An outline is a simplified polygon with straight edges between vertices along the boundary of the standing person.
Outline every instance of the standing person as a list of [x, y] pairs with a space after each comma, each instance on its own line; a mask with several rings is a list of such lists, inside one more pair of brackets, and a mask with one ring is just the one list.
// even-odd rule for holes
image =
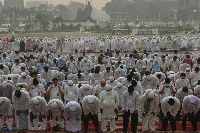
[[186, 55], [186, 59], [183, 60], [183, 63], [186, 63], [190, 65], [191, 69], [193, 68], [193, 62], [191, 58], [190, 59], [190, 55]]
[[123, 132], [126, 133], [127, 133], [127, 131], [129, 120], [130, 114], [131, 116], [131, 131], [132, 133], [136, 133], [138, 122], [138, 112], [140, 104], [140, 97], [138, 92], [134, 91], [134, 87], [131, 85], [130, 85], [127, 90], [122, 93], [121, 103], [123, 115]]
[[68, 80], [68, 85], [65, 85], [64, 90], [64, 99], [66, 104], [71, 101], [77, 101], [78, 103], [79, 95], [79, 90], [78, 86], [74, 85], [72, 80]]
[[192, 124], [193, 130], [193, 131], [197, 131], [197, 114], [200, 108], [200, 99], [198, 97], [191, 95], [187, 95], [189, 96], [185, 96], [183, 100], [182, 108], [183, 114], [182, 127], [184, 132], [186, 130], [186, 126], [187, 118], [189, 119], [190, 118]]
[[42, 118], [42, 130], [46, 130], [47, 126], [47, 114], [48, 116], [47, 104], [46, 100], [43, 98], [45, 97], [37, 96], [33, 98], [32, 98], [30, 102], [30, 107], [31, 111], [33, 114], [33, 120], [34, 130], [38, 130], [38, 124], [40, 115]]
[[26, 87], [26, 91], [29, 92], [30, 96], [31, 99], [36, 96], [40, 96], [45, 97], [45, 94], [46, 92], [44, 87], [41, 83], [40, 85], [37, 79], [33, 79], [33, 83], [32, 83], [28, 86]]
[[180, 101], [175, 97], [170, 96], [163, 98], [163, 100], [161, 102], [161, 108], [164, 115], [164, 117], [162, 121], [162, 130], [165, 131], [167, 130], [168, 121], [170, 120], [170, 125], [172, 129], [172, 131], [175, 131], [176, 129], [176, 116], [180, 108]]
[[50, 122], [51, 132], [53, 132], [53, 127], [55, 127], [57, 125], [56, 120], [56, 118], [58, 118], [59, 124], [62, 129], [63, 132], [64, 124], [64, 105], [62, 101], [58, 99], [53, 99], [49, 101], [47, 107], [48, 112], [49, 110], [50, 116]]
[[72, 102], [67, 103], [64, 108], [64, 116], [66, 119], [66, 129], [68, 132], [79, 133], [81, 130], [82, 129], [81, 122], [82, 109], [80, 105], [80, 104], [75, 101], [70, 101]]
[[59, 84], [57, 78], [53, 78], [52, 80], [52, 84], [51, 85], [48, 89], [46, 93], [47, 95], [50, 94], [50, 99], [57, 99], [61, 100], [61, 96], [64, 94], [63, 89]]
[[112, 90], [112, 87], [108, 85], [106, 86], [106, 90], [100, 93], [100, 111], [102, 115], [102, 117], [101, 130], [104, 132], [108, 131], [107, 130], [106, 126], [107, 124], [107, 120], [110, 120], [110, 131], [112, 132], [114, 131], [116, 127], [115, 123], [115, 119], [117, 111], [118, 103], [118, 95], [116, 91]]
[[12, 125], [13, 121], [12, 116], [12, 106], [11, 102], [8, 98], [4, 97], [0, 97], [0, 131], [3, 127], [5, 118], [6, 116], [6, 123], [8, 127], [9, 130], [12, 130]]
[[15, 119], [17, 129], [22, 130], [27, 130], [29, 127], [29, 121], [30, 117], [29, 113], [30, 101], [30, 97], [28, 92], [26, 91], [21, 90], [17, 90], [12, 93], [12, 98], [13, 106], [16, 116], [15, 114], [16, 119], [16, 121]]
[[[150, 131], [155, 131], [155, 122], [156, 114], [158, 111], [158, 106], [159, 98], [157, 94], [155, 92], [151, 91], [150, 93], [146, 93], [142, 95], [141, 100], [140, 106], [140, 110], [142, 114], [142, 131], [148, 131], [150, 128]], [[148, 124], [148, 120], [149, 122], [149, 127]]]
[[90, 95], [86, 96], [85, 96], [82, 101], [82, 105], [84, 116], [85, 117], [84, 120], [84, 125], [85, 129], [84, 133], [87, 133], [88, 129], [88, 123], [90, 118], [92, 118], [95, 128], [95, 131], [98, 133], [100, 133], [98, 128], [99, 128], [98, 114], [99, 108], [99, 100], [96, 96]]
[[3, 81], [0, 85], [0, 97], [6, 97], [10, 100], [12, 101], [12, 94], [15, 89], [15, 87], [11, 84], [7, 82], [9, 81]]

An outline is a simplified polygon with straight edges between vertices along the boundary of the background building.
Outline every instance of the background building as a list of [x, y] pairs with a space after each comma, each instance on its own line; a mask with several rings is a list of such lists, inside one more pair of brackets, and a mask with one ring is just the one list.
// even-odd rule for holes
[[17, 8], [20, 10], [23, 10], [24, 8], [24, 0], [4, 0], [4, 9], [8, 9]]

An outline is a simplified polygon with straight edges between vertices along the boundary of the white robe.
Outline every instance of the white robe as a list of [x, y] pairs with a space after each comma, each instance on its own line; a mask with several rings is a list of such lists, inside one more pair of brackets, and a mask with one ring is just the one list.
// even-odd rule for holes
[[[81, 122], [82, 109], [79, 103], [75, 102], [76, 101], [72, 101], [70, 102], [65, 105], [64, 112], [64, 116], [66, 119], [66, 129], [67, 131], [76, 132], [80, 131], [82, 129]], [[71, 106], [75, 106], [76, 110], [75, 111], [71, 111], [70, 108]]]

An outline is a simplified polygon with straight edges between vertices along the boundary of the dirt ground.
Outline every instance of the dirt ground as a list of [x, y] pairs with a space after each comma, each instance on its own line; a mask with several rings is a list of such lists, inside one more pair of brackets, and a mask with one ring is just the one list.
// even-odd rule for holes
[[[13, 35], [15, 36], [15, 38], [21, 37], [19, 38], [28, 37], [37, 37], [41, 38], [50, 37], [66, 37], [66, 36], [70, 37], [72, 36], [77, 38], [82, 37], [87, 37], [89, 35], [96, 37], [102, 36], [103, 35], [104, 37], [113, 35], [110, 33], [96, 33], [82, 32], [84, 33], [76, 32], [36, 32], [38, 33], [33, 32], [31, 33], [27, 32], [26, 34], [17, 34]], [[183, 31], [182, 33], [178, 33], [173, 35], [173, 36], [177, 36], [177, 35], [182, 37], [186, 36], [187, 38], [190, 34], [185, 34]], [[10, 38], [12, 36], [10, 32], [9, 34], [0, 34], [0, 37], [8, 37]], [[191, 34], [193, 36], [199, 37], [200, 35], [200, 33], [195, 33], [197, 34]], [[127, 36], [132, 36], [130, 35], [114, 35], [118, 37]], [[135, 36], [143, 36], [141, 35], [132, 35]], [[155, 36], [154, 35], [151, 35], [151, 36]], [[159, 35], [155, 35], [156, 36], [157, 36]], [[163, 36], [165, 35], [160, 35]]]

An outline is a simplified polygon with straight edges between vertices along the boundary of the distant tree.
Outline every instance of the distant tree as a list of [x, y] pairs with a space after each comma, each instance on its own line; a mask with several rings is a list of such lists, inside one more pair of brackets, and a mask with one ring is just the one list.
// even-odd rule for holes
[[68, 3], [68, 8], [69, 8], [71, 12], [70, 11], [71, 15], [71, 19], [75, 19], [77, 15], [77, 12], [80, 8], [82, 11], [85, 7], [85, 4], [75, 1], [74, 3], [74, 1], [70, 1], [69, 5]]
[[48, 22], [42, 22], [41, 25], [42, 25], [42, 29], [45, 31], [49, 28], [49, 24], [51, 23]]
[[47, 16], [43, 13], [37, 13], [35, 17], [35, 23], [39, 23], [40, 25], [40, 29], [42, 29], [42, 22], [44, 25], [43, 21], [44, 23], [44, 18]]
[[[115, 21], [118, 17], [118, 20], [120, 16], [122, 20], [123, 19], [128, 16], [134, 12], [130, 11], [132, 12], [129, 11], [135, 9], [133, 7], [133, 6], [132, 2], [129, 0], [112, 0], [111, 2], [107, 2], [103, 8], [101, 9], [104, 11], [108, 14], [110, 15], [110, 17], [115, 19]], [[116, 13], [118, 12], [126, 12], [126, 13], [121, 15], [120, 13]], [[127, 13], [127, 16], [126, 15]]]
[[51, 22], [53, 22], [55, 29], [57, 26], [58, 25], [59, 27], [60, 28], [62, 27], [60, 26], [59, 25], [60, 22], [61, 24], [63, 22], [63, 18], [60, 16], [56, 18]]
[[71, 12], [69, 8], [70, 7], [65, 6], [67, 5], [60, 4], [56, 6], [56, 10], [57, 8], [60, 12], [60, 16], [65, 20], [67, 20], [71, 18]]

